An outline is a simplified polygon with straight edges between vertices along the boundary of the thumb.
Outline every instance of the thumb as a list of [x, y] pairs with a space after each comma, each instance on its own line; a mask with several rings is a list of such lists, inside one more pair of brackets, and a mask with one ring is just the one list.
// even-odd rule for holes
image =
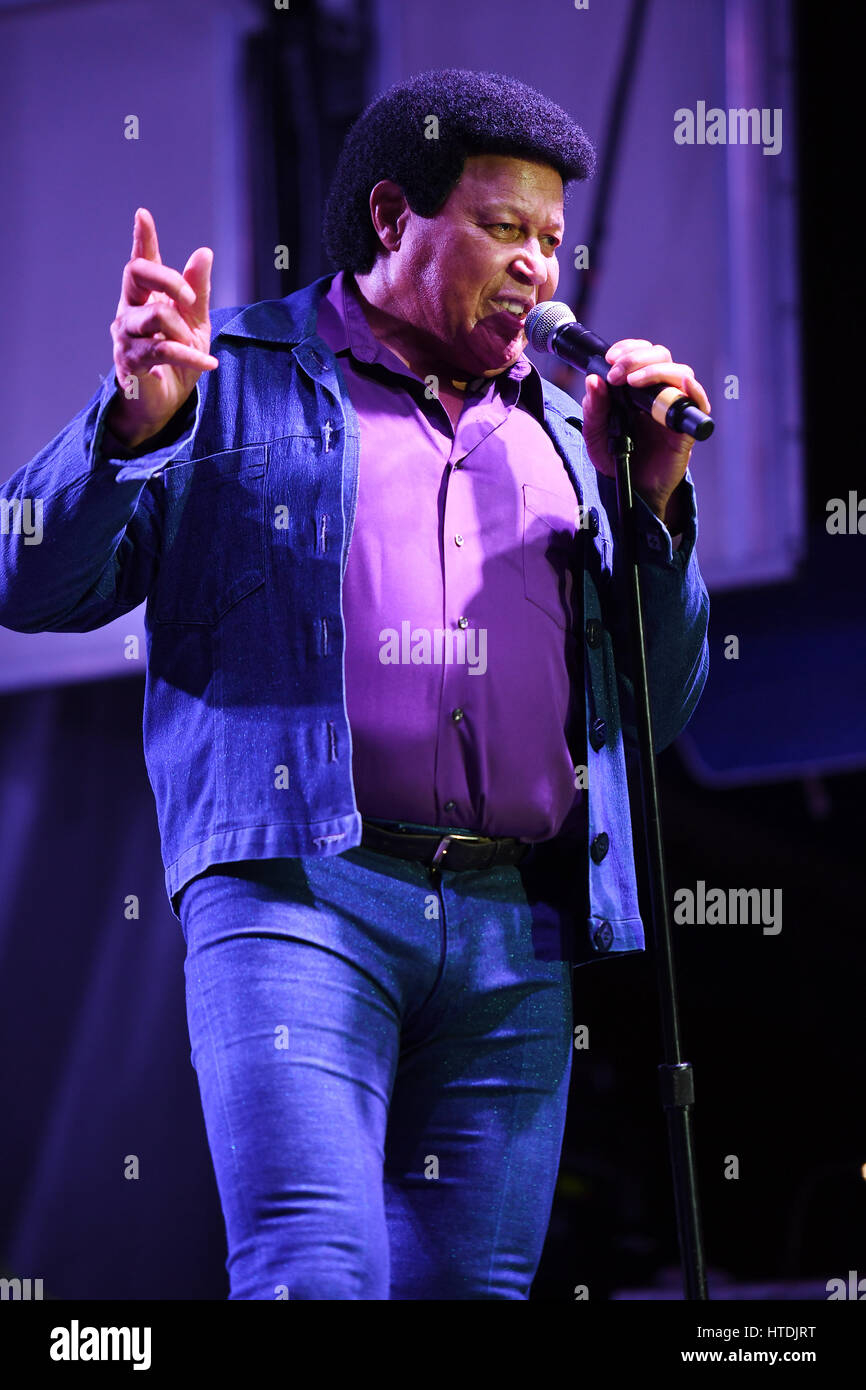
[[608, 444], [608, 421], [609, 413], [608, 388], [604, 380], [594, 373], [585, 378], [586, 393], [581, 403], [584, 417], [583, 424], [583, 435], [588, 454], [596, 470], [611, 476], [614, 474], [614, 467], [609, 455]]
[[581, 404], [584, 412], [584, 425], [586, 434], [594, 436], [606, 431], [607, 425], [608, 409], [607, 398], [608, 394], [606, 382], [599, 375], [591, 374], [585, 378], [586, 393]]

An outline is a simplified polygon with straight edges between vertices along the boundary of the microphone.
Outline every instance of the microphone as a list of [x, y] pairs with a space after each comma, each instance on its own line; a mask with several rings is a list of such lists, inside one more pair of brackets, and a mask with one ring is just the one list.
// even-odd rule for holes
[[[555, 301], [546, 301], [534, 306], [527, 315], [524, 328], [529, 344], [536, 350], [550, 352], [587, 374], [595, 374], [607, 381], [611, 365], [604, 359], [610, 345], [579, 323], [566, 303]], [[624, 382], [620, 385], [608, 384], [608, 390], [620, 394], [626, 402], [652, 416], [659, 423], [702, 442], [712, 434], [715, 422], [677, 388], [663, 384], [636, 388]]]

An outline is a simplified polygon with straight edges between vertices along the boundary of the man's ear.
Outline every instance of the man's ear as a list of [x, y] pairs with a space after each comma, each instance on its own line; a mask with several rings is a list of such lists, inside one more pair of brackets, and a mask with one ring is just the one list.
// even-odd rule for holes
[[408, 204], [402, 189], [394, 181], [385, 179], [378, 182], [371, 191], [369, 202], [370, 212], [374, 227], [382, 245], [388, 250], [396, 250], [399, 246], [410, 212]]

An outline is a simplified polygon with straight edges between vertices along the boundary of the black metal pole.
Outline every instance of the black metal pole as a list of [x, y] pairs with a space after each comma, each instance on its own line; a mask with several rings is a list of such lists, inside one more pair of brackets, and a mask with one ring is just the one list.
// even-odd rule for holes
[[609, 388], [609, 447], [616, 464], [617, 500], [623, 563], [628, 577], [628, 598], [633, 682], [638, 738], [641, 789], [647, 853], [651, 909], [651, 938], [656, 968], [664, 1061], [659, 1068], [661, 1099], [665, 1109], [685, 1298], [689, 1300], [708, 1300], [692, 1137], [692, 1106], [694, 1102], [694, 1082], [691, 1064], [682, 1060], [676, 986], [647, 675], [640, 578], [636, 556], [634, 507], [630, 470], [633, 445], [627, 408], [620, 403], [616, 388]]

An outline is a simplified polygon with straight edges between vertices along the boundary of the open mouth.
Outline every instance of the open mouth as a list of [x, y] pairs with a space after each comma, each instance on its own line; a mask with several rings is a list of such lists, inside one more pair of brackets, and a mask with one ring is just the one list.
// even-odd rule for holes
[[511, 341], [522, 335], [525, 322], [531, 306], [525, 305], [520, 305], [516, 302], [512, 301], [509, 308], [509, 302], [497, 299], [490, 301], [493, 311], [493, 324], [497, 330], [501, 330], [506, 337]]
[[503, 298], [490, 301], [495, 312], [510, 320], [517, 326], [522, 326], [529, 312], [529, 306], [521, 303]]

